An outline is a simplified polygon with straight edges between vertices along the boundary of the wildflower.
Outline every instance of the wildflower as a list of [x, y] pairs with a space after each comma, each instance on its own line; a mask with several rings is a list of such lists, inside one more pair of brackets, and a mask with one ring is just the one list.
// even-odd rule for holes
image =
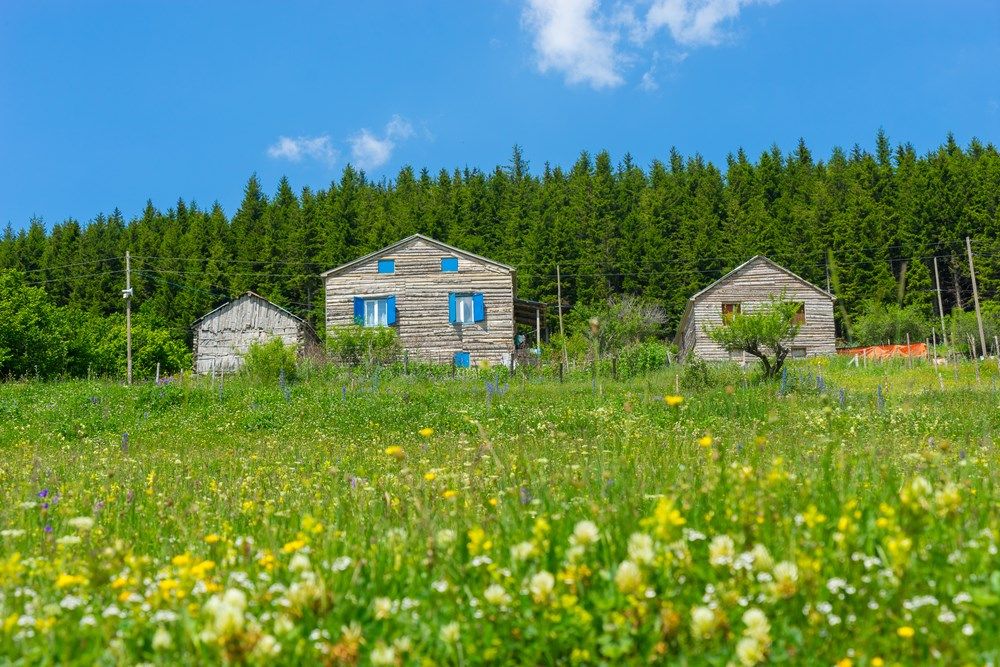
[[442, 493], [442, 497], [446, 500], [450, 500], [455, 498], [459, 493], [455, 490], [451, 489], [447, 489]]
[[404, 459], [405, 455], [403, 448], [397, 445], [393, 445], [385, 448], [385, 453], [389, 456], [398, 460]]
[[760, 609], [752, 608], [743, 613], [742, 620], [746, 627], [744, 633], [746, 636], [751, 637], [765, 645], [769, 645], [771, 640], [769, 635], [771, 627], [765, 614]]
[[433, 435], [434, 431], [431, 427], [424, 427], [418, 431], [419, 435], [425, 438], [429, 438]]
[[706, 639], [712, 636], [717, 624], [717, 620], [714, 612], [707, 607], [699, 606], [692, 609], [691, 616], [691, 629], [692, 633], [697, 639]]
[[439, 635], [441, 640], [446, 643], [451, 644], [458, 642], [460, 635], [460, 625], [456, 622], [452, 622], [442, 626]]
[[309, 558], [305, 553], [297, 552], [292, 558], [289, 564], [289, 570], [293, 572], [304, 572], [309, 570], [311, 566]]
[[86, 578], [80, 575], [71, 575], [63, 573], [59, 575], [56, 581], [56, 586], [59, 588], [67, 588], [71, 586], [86, 585], [88, 581]]
[[493, 584], [484, 591], [483, 598], [492, 605], [499, 606], [510, 603], [511, 597], [501, 585], [497, 584]]
[[870, 663], [872, 667], [884, 667], [885, 663], [884, 659], [880, 657], [874, 657]]
[[651, 563], [655, 557], [653, 541], [652, 537], [644, 533], [634, 533], [629, 537], [628, 548], [628, 554], [630, 559], [636, 563], [645, 564]]
[[242, 631], [245, 622], [244, 613], [247, 603], [246, 596], [241, 589], [231, 588], [226, 590], [222, 596], [216, 595], [209, 599], [204, 608], [213, 616], [213, 626], [215, 637], [226, 637], [237, 634]]
[[706, 434], [699, 438], [697, 442], [698, 442], [699, 446], [706, 448], [711, 447], [713, 443], [713, 438], [710, 434]]
[[664, 398], [665, 403], [670, 407], [676, 407], [680, 405], [684, 400], [683, 396], [677, 395], [666, 395]]
[[713, 538], [709, 546], [709, 561], [712, 565], [719, 566], [731, 564], [735, 553], [735, 547], [733, 539], [727, 535], [720, 535]]
[[953, 483], [947, 483], [945, 487], [937, 492], [934, 497], [934, 505], [939, 516], [944, 517], [956, 513], [961, 505], [961, 496], [957, 486]]
[[172, 637], [169, 631], [167, 631], [165, 627], [160, 626], [154, 635], [152, 642], [152, 648], [156, 651], [168, 650], [173, 645]]
[[571, 541], [574, 545], [585, 546], [595, 543], [599, 540], [600, 534], [596, 524], [587, 520], [578, 522], [575, 526]]
[[429, 471], [423, 475], [423, 479], [428, 482], [433, 481], [436, 479], [436, 473], [432, 471]]
[[512, 560], [517, 561], [524, 561], [532, 557], [535, 552], [535, 546], [532, 542], [526, 541], [514, 545], [510, 551]]
[[480, 527], [476, 526], [467, 532], [468, 541], [467, 546], [470, 555], [476, 556], [491, 549], [492, 545], [492, 541], [488, 539], [484, 530]]
[[68, 524], [75, 529], [81, 532], [86, 532], [92, 529], [94, 524], [94, 520], [92, 517], [82, 516], [72, 518], [68, 522]]
[[914, 629], [910, 626], [902, 626], [897, 629], [897, 635], [902, 638], [912, 638], [915, 633]]
[[555, 579], [553, 575], [547, 571], [540, 571], [531, 578], [529, 585], [529, 590], [535, 603], [542, 604], [548, 600], [554, 588], [555, 583]]
[[393, 603], [391, 599], [386, 597], [376, 597], [373, 602], [374, 612], [376, 620], [384, 620], [390, 618], [393, 613]]
[[750, 553], [753, 558], [753, 565], [756, 570], [761, 571], [770, 571], [774, 564], [772, 556], [764, 544], [756, 543]]
[[622, 593], [627, 594], [633, 593], [641, 588], [643, 584], [642, 575], [638, 565], [631, 561], [625, 560], [619, 566], [614, 577], [615, 583], [618, 588]]
[[20, 537], [24, 535], [26, 531], [23, 529], [5, 529], [0, 532], [0, 537], [11, 538], [16, 538]]
[[216, 543], [220, 541], [220, 536], [214, 533], [212, 533], [207, 535], [203, 538], [206, 543], [211, 545]]
[[760, 643], [757, 639], [748, 636], [743, 638], [737, 643], [736, 650], [736, 654], [741, 664], [747, 667], [751, 667], [763, 661], [765, 657], [765, 646]]
[[281, 644], [277, 642], [274, 636], [269, 634], [265, 634], [259, 638], [254, 648], [254, 654], [264, 658], [277, 656], [281, 650]]
[[640, 523], [645, 526], [652, 526], [654, 534], [661, 539], [669, 539], [673, 528], [682, 526], [687, 522], [676, 508], [672, 499], [661, 497], [657, 503], [652, 517], [645, 519]]
[[798, 588], [798, 569], [795, 564], [787, 561], [783, 561], [776, 564], [773, 571], [774, 581], [774, 591], [778, 598], [786, 598], [790, 597], [796, 593]]
[[451, 545], [456, 540], [457, 536], [456, 531], [449, 529], [442, 529], [436, 532], [435, 541], [438, 547], [443, 548]]
[[918, 475], [907, 482], [900, 491], [900, 498], [903, 504], [914, 509], [928, 509], [929, 505], [929, 499], [933, 491], [930, 482], [923, 477]]
[[377, 666], [382, 667], [395, 664], [396, 658], [395, 650], [392, 646], [384, 644], [380, 641], [372, 651], [370, 658], [371, 664]]
[[300, 550], [306, 546], [306, 541], [302, 539], [298, 539], [288, 542], [282, 547], [281, 552], [288, 554], [293, 553]]
[[81, 543], [81, 538], [77, 535], [67, 535], [61, 537], [56, 540], [56, 544], [63, 546], [67, 546], [76, 545]]
[[336, 559], [331, 565], [331, 569], [336, 572], [341, 572], [345, 570], [350, 567], [352, 563], [352, 558], [345, 556], [341, 556]]

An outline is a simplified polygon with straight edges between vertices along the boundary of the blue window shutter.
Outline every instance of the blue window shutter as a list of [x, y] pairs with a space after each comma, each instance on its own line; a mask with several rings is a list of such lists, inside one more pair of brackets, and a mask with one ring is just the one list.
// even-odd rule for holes
[[442, 272], [457, 272], [459, 269], [459, 261], [457, 257], [446, 257], [441, 259], [441, 268]]
[[364, 324], [364, 299], [360, 297], [354, 297], [353, 308], [353, 316], [356, 324]]
[[470, 368], [470, 353], [461, 351], [455, 353], [454, 358], [455, 366], [459, 368]]
[[377, 269], [378, 273], [387, 274], [394, 273], [394, 259], [379, 259], [378, 262], [378, 267]]
[[485, 310], [484, 297], [482, 293], [475, 293], [473, 296], [473, 304], [474, 322], [480, 322], [485, 320]]
[[453, 324], [456, 320], [456, 294], [452, 292], [453, 293], [449, 293], [449, 322]]
[[396, 299], [394, 295], [386, 298], [387, 304], [387, 325], [394, 325], [396, 322]]

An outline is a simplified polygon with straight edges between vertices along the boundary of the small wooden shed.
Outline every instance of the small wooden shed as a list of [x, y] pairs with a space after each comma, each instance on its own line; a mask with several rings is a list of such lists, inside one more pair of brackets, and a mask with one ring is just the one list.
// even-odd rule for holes
[[835, 354], [834, 296], [767, 258], [759, 255], [752, 258], [691, 297], [686, 305], [675, 340], [682, 360], [693, 354], [704, 360], [717, 360], [742, 359], [742, 353], [730, 353], [711, 340], [704, 329], [721, 325], [726, 317], [742, 312], [749, 312], [768, 303], [773, 298], [782, 297], [800, 304], [798, 318], [801, 328], [791, 344], [790, 357], [808, 357]]
[[516, 273], [514, 268], [419, 234], [415, 234], [322, 274], [325, 284], [327, 329], [356, 323], [368, 327], [388, 326], [396, 328], [402, 346], [412, 358], [464, 367], [484, 362], [508, 364], [514, 349], [515, 323], [521, 323], [540, 331], [544, 305], [515, 300]]
[[202, 374], [217, 372], [233, 372], [243, 365], [243, 356], [253, 343], [264, 343], [274, 338], [280, 338], [287, 345], [295, 345], [301, 357], [320, 345], [317, 335], [306, 321], [255, 293], [250, 290], [236, 299], [226, 303], [204, 315], [193, 323], [193, 352], [195, 372]]

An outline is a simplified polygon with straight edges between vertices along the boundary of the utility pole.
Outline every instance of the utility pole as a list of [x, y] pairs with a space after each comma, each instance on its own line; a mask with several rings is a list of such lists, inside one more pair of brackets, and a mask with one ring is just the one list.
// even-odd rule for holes
[[980, 340], [980, 349], [984, 356], [986, 355], [986, 344], [983, 324], [978, 295], [977, 281], [973, 264], [973, 257], [971, 247], [971, 240], [967, 235], [966, 240], [966, 245], [973, 290], [974, 302]]
[[940, 281], [938, 269], [937, 256], [935, 255], [933, 259], [936, 292], [940, 318], [942, 329], [942, 336], [943, 344], [947, 347], [947, 335], [945, 327], [945, 322], [942, 301]]
[[122, 291], [122, 295], [125, 300], [126, 308], [126, 336], [127, 358], [127, 384], [131, 387], [132, 381], [132, 350], [131, 327], [131, 300], [133, 292], [131, 285], [130, 262], [130, 253], [127, 249], [125, 258], [126, 264], [126, 288]]
[[561, 290], [561, 280], [560, 267], [557, 263], [557, 301], [560, 336], [562, 344], [563, 367], [565, 371], [568, 371], [568, 356], [566, 342], [564, 335]]

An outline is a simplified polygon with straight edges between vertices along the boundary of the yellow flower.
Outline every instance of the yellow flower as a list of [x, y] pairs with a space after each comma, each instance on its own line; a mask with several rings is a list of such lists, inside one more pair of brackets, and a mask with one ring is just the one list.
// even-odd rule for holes
[[452, 489], [448, 489], [443, 492], [442, 497], [447, 500], [454, 499], [458, 494], [458, 492]]
[[306, 546], [306, 541], [302, 539], [297, 539], [286, 543], [282, 548], [282, 552], [287, 554], [296, 552]]
[[666, 395], [664, 398], [665, 403], [670, 407], [676, 407], [680, 405], [684, 400], [683, 396], [677, 395]]
[[405, 457], [405, 453], [401, 446], [396, 445], [392, 445], [385, 449], [385, 453], [392, 458], [401, 459]]
[[423, 475], [424, 480], [427, 481], [434, 481], [436, 478], [436, 473], [432, 471], [429, 471]]
[[897, 635], [902, 638], [912, 638], [915, 633], [914, 629], [910, 626], [902, 626], [897, 629]]
[[705, 434], [697, 441], [700, 446], [706, 448], [711, 447], [713, 443], [713, 437], [709, 434]]
[[885, 661], [880, 657], [876, 657], [871, 660], [870, 664], [874, 667], [884, 667]]
[[[840, 660], [836, 663], [836, 667], [853, 667], [853, 661], [849, 658], [845, 657]], [[874, 661], [871, 663], [874, 665]]]
[[188, 565], [192, 562], [191, 556], [187, 553], [183, 553], [172, 558], [171, 563], [175, 566], [180, 567], [184, 567]]
[[418, 431], [419, 435], [424, 436], [422, 437], [428, 438], [432, 436], [434, 432], [433, 428], [428, 427], [424, 427]]
[[214, 533], [210, 533], [204, 537], [204, 541], [209, 544], [215, 544], [221, 540], [220, 536]]
[[84, 577], [80, 575], [72, 575], [64, 573], [61, 573], [56, 580], [56, 586], [59, 588], [65, 588], [77, 585], [85, 585], [88, 580]]
[[498, 499], [494, 497], [489, 499], [488, 502], [491, 506], [496, 507], [498, 504]]

